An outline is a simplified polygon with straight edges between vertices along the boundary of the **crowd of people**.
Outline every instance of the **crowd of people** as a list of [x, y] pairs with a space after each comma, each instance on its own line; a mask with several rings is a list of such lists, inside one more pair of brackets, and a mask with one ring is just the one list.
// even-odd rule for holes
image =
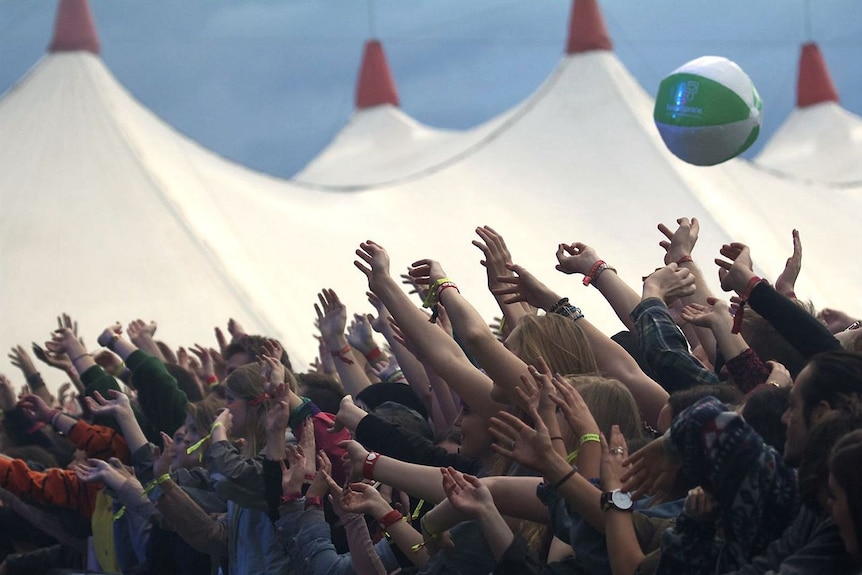
[[[556, 246], [557, 271], [576, 277], [566, 298], [514, 260], [501, 235], [486, 225], [475, 230], [489, 289], [499, 304], [501, 315], [489, 324], [460, 292], [439, 261], [416, 260], [402, 277], [393, 274], [385, 247], [369, 240], [357, 246], [355, 267], [366, 276], [373, 314], [349, 313], [333, 289], [322, 289], [316, 304], [319, 355], [306, 371], [291, 363], [282, 343], [263, 334], [249, 334], [234, 320], [215, 330], [216, 344], [179, 347], [156, 338], [157, 324], [136, 319], [106, 327], [97, 337], [98, 349], [86, 347], [74, 320], [63, 313], [46, 344], [12, 348], [10, 357], [23, 379], [0, 377], [0, 574], [97, 572], [134, 574], [546, 574], [673, 574], [758, 573], [851, 575], [862, 572], [862, 339], [859, 320], [842, 311], [814, 308], [793, 293], [802, 265], [802, 241], [794, 230], [792, 254], [774, 284], [755, 274], [749, 246], [731, 242], [700, 268], [692, 257], [699, 231], [698, 219], [679, 218], [675, 228], [658, 225], [665, 262], [645, 277], [639, 294], [590, 246], [578, 242]], [[599, 330], [576, 304], [577, 289], [599, 289], [626, 329], [611, 336]], [[54, 397], [46, 387], [38, 367], [63, 370], [69, 380]], [[727, 302], [711, 292], [703, 278], [715, 265]]]

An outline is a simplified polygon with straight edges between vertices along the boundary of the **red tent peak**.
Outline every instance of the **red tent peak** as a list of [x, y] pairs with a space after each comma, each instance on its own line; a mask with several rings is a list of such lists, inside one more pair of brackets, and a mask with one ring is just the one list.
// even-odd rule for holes
[[819, 103], [831, 101], [836, 103], [840, 100], [825, 61], [816, 43], [806, 43], [802, 48], [800, 59], [797, 87], [797, 107], [801, 108]]
[[365, 42], [362, 64], [360, 71], [356, 94], [356, 109], [363, 109], [385, 104], [399, 106], [399, 100], [396, 87], [381, 43], [376, 38]]
[[87, 0], [60, 0], [56, 17], [53, 38], [49, 48], [50, 52], [88, 51], [94, 54], [100, 54], [100, 44], [88, 2]]
[[596, 50], [612, 50], [612, 43], [609, 35], [597, 0], [572, 0], [572, 5], [568, 38], [566, 50], [566, 54], [573, 54]]

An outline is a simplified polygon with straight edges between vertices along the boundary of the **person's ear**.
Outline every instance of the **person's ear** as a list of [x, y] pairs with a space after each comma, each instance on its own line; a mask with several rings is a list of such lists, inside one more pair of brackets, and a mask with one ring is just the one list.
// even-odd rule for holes
[[822, 400], [816, 404], [811, 411], [811, 419], [812, 425], [820, 421], [820, 419], [832, 410], [831, 406], [826, 400]]

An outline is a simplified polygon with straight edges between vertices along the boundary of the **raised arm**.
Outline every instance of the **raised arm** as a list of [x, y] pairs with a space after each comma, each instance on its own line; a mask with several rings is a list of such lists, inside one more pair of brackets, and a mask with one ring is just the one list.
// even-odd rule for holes
[[389, 258], [384, 248], [371, 241], [361, 243], [356, 253], [360, 260], [354, 263], [368, 278], [369, 287], [380, 299], [395, 319], [399, 327], [410, 339], [438, 374], [446, 380], [453, 388], [476, 412], [488, 418], [504, 406], [491, 399], [492, 380], [472, 365], [458, 344], [435, 325], [429, 323], [426, 315], [414, 305], [389, 273]]
[[494, 293], [495, 288], [505, 287], [498, 278], [512, 275], [506, 264], [514, 263], [504, 239], [501, 235], [489, 226], [480, 226], [475, 231], [482, 241], [473, 240], [472, 244], [483, 252], [484, 259], [479, 262], [486, 269], [489, 289], [497, 301], [503, 315], [501, 330], [504, 336], [514, 328], [522, 317], [535, 311], [528, 303], [524, 302], [507, 303], [503, 297]]
[[593, 286], [604, 296], [620, 320], [630, 332], [636, 330], [629, 314], [640, 301], [638, 294], [618, 276], [615, 269], [599, 258], [594, 248], [580, 242], [569, 244], [559, 244], [556, 254], [558, 262], [556, 269], [565, 274], [580, 274], [584, 276], [584, 284]]
[[713, 333], [719, 349], [726, 360], [726, 365], [732, 376], [734, 384], [744, 393], [748, 393], [758, 385], [768, 380], [770, 369], [752, 351], [741, 335], [733, 332], [733, 318], [730, 314], [727, 303], [715, 298], [708, 298], [707, 305], [695, 304], [686, 305], [682, 313], [683, 319], [689, 323], [710, 329]]
[[[678, 228], [672, 232], [665, 224], [659, 224], [658, 229], [667, 238], [659, 243], [666, 251], [664, 261], [665, 265], [676, 263], [679, 267], [688, 269], [695, 282], [695, 289], [692, 294], [681, 298], [682, 304], [695, 304], [706, 305], [708, 300], [712, 295], [700, 269], [692, 258], [692, 254], [699, 235], [700, 226], [697, 218], [683, 218], [677, 219]], [[699, 326], [696, 330], [698, 340], [711, 364], [715, 365], [716, 353], [716, 342], [712, 331]]]
[[[589, 343], [599, 370], [604, 376], [617, 379], [627, 386], [636, 400], [644, 418], [649, 424], [654, 425], [668, 396], [666, 391], [642, 371], [635, 360], [620, 346], [583, 317], [578, 308], [573, 308], [578, 313], [568, 317], [577, 322], [584, 336]], [[570, 305], [561, 306], [559, 295], [545, 285], [521, 266], [515, 265], [511, 267], [518, 275], [505, 281], [511, 285], [505, 291], [513, 297], [526, 299], [538, 307], [554, 313], [567, 314]], [[616, 274], [602, 273], [600, 277]]]
[[[130, 341], [124, 338], [120, 324], [115, 324], [106, 328], [98, 337], [98, 343], [120, 356], [132, 374], [132, 381], [137, 392], [138, 405], [150, 424], [158, 431], [162, 431], [170, 435], [185, 421], [186, 414], [185, 409], [188, 402], [185, 393], [180, 390], [175, 379], [167, 370], [164, 362], [140, 350]], [[129, 327], [137, 325], [134, 321]], [[104, 397], [107, 392], [101, 392]]]
[[154, 337], [158, 324], [154, 321], [147, 323], [140, 319], [131, 321], [127, 329], [131, 343], [141, 350], [165, 363], [165, 359], [159, 347], [155, 342]]
[[334, 290], [324, 288], [318, 295], [320, 305], [314, 304], [322, 337], [332, 355], [339, 378], [347, 393], [355, 395], [371, 384], [362, 366], [358, 364], [352, 353], [350, 345], [345, 334], [347, 315], [346, 307], [340, 300]]
[[45, 403], [49, 404], [54, 401], [40, 374], [29, 355], [23, 347], [19, 345], [12, 348], [8, 356], [12, 365], [20, 369], [33, 394], [39, 396]]
[[742, 302], [735, 318], [734, 328], [737, 332], [741, 324], [745, 304], [749, 305], [765, 319], [789, 342], [805, 357], [809, 358], [819, 352], [840, 349], [840, 343], [821, 322], [791, 300], [781, 295], [764, 280], [754, 274], [749, 247], [740, 243], [722, 245], [720, 252], [727, 260], [716, 258], [715, 262], [719, 267], [719, 276], [723, 291], [736, 291]]
[[795, 284], [801, 270], [802, 262], [802, 245], [798, 230], [794, 229], [792, 232], [793, 247], [791, 256], [786, 260], [785, 267], [775, 282], [775, 290], [786, 297], [796, 299]]
[[638, 340], [643, 353], [663, 387], [670, 392], [684, 389], [700, 383], [713, 384], [718, 382], [717, 376], [690, 354], [687, 341], [671, 316], [667, 306], [678, 298], [690, 295], [695, 290], [695, 281], [688, 269], [678, 267], [676, 263], [672, 263], [656, 271], [645, 279], [643, 289], [643, 298], [632, 314], [638, 329]]
[[[494, 399], [506, 401], [508, 403], [520, 401], [514, 390], [520, 386], [520, 375], [528, 375], [526, 364], [503, 345], [492, 332], [481, 316], [446, 276], [440, 264], [432, 260], [420, 260], [412, 264], [409, 274], [420, 283], [429, 285], [430, 296], [443, 305], [454, 330], [467, 350], [491, 378], [495, 384]], [[445, 377], [448, 382], [453, 383], [452, 379]]]

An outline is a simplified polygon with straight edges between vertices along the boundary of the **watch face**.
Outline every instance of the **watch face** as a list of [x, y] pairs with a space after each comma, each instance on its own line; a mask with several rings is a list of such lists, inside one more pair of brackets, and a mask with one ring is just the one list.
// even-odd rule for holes
[[631, 508], [633, 504], [632, 500], [629, 493], [618, 490], [613, 492], [611, 497], [613, 505], [619, 509], [626, 510]]

